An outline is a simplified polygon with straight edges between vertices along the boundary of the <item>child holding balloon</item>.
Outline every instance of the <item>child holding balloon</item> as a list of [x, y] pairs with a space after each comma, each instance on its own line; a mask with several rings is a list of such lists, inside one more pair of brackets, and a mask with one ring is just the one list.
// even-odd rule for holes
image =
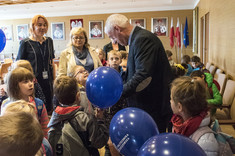
[[[181, 77], [176, 79], [172, 82], [171, 93], [171, 107], [174, 114], [171, 120], [173, 124], [173, 133], [177, 133], [191, 138], [196, 131], [200, 128], [210, 125], [210, 114], [208, 110], [206, 98], [206, 91], [205, 87], [199, 82], [194, 80], [189, 77]], [[216, 139], [213, 133], [206, 133], [201, 136], [197, 143], [204, 150], [207, 155], [218, 155], [219, 147]]]

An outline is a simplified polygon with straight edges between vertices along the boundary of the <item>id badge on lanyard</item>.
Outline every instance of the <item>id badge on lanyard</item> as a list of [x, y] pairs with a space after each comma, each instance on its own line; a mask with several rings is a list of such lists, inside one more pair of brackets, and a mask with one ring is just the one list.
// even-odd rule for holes
[[[46, 44], [45, 43], [44, 49], [44, 53], [43, 53], [41, 48], [39, 44], [39, 46], [42, 57], [43, 61], [43, 67], [44, 65], [44, 59], [45, 55], [46, 51], [45, 53], [46, 48]], [[43, 70], [42, 75], [43, 79], [48, 79], [48, 71], [45, 70], [45, 66], [44, 68], [44, 72]]]
[[42, 73], [43, 80], [44, 79], [48, 79], [48, 71], [45, 71], [45, 69]]

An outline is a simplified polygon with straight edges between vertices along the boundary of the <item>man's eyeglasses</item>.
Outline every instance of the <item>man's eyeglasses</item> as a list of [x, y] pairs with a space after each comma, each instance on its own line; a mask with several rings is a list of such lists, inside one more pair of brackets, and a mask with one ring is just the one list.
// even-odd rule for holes
[[74, 76], [75, 77], [80, 73], [90, 73], [86, 70], [82, 71], [78, 71]]

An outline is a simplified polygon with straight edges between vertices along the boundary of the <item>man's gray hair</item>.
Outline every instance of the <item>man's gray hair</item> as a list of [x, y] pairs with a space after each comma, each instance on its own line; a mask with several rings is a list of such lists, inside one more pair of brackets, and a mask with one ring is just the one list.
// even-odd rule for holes
[[105, 28], [105, 32], [106, 34], [112, 31], [113, 31], [114, 27], [114, 26], [118, 26], [124, 28], [125, 28], [129, 25], [128, 18], [126, 16], [119, 14], [113, 14], [109, 16], [106, 21]]

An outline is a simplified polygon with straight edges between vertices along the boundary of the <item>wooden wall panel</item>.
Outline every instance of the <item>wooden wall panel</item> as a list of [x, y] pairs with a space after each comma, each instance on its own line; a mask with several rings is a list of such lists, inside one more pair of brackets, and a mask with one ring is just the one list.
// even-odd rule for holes
[[[202, 16], [209, 12], [210, 16], [209, 21], [209, 26], [210, 30], [209, 35], [209, 62], [213, 63], [218, 67], [224, 70], [229, 74], [235, 78], [235, 34], [235, 5], [234, 1], [228, 0], [200, 0], [199, 5], [198, 3], [199, 11], [199, 27], [200, 25], [200, 20]], [[198, 30], [199, 33], [200, 31], [200, 26]], [[200, 41], [200, 37], [199, 35], [199, 39]], [[200, 43], [199, 41], [199, 45], [200, 47]]]

